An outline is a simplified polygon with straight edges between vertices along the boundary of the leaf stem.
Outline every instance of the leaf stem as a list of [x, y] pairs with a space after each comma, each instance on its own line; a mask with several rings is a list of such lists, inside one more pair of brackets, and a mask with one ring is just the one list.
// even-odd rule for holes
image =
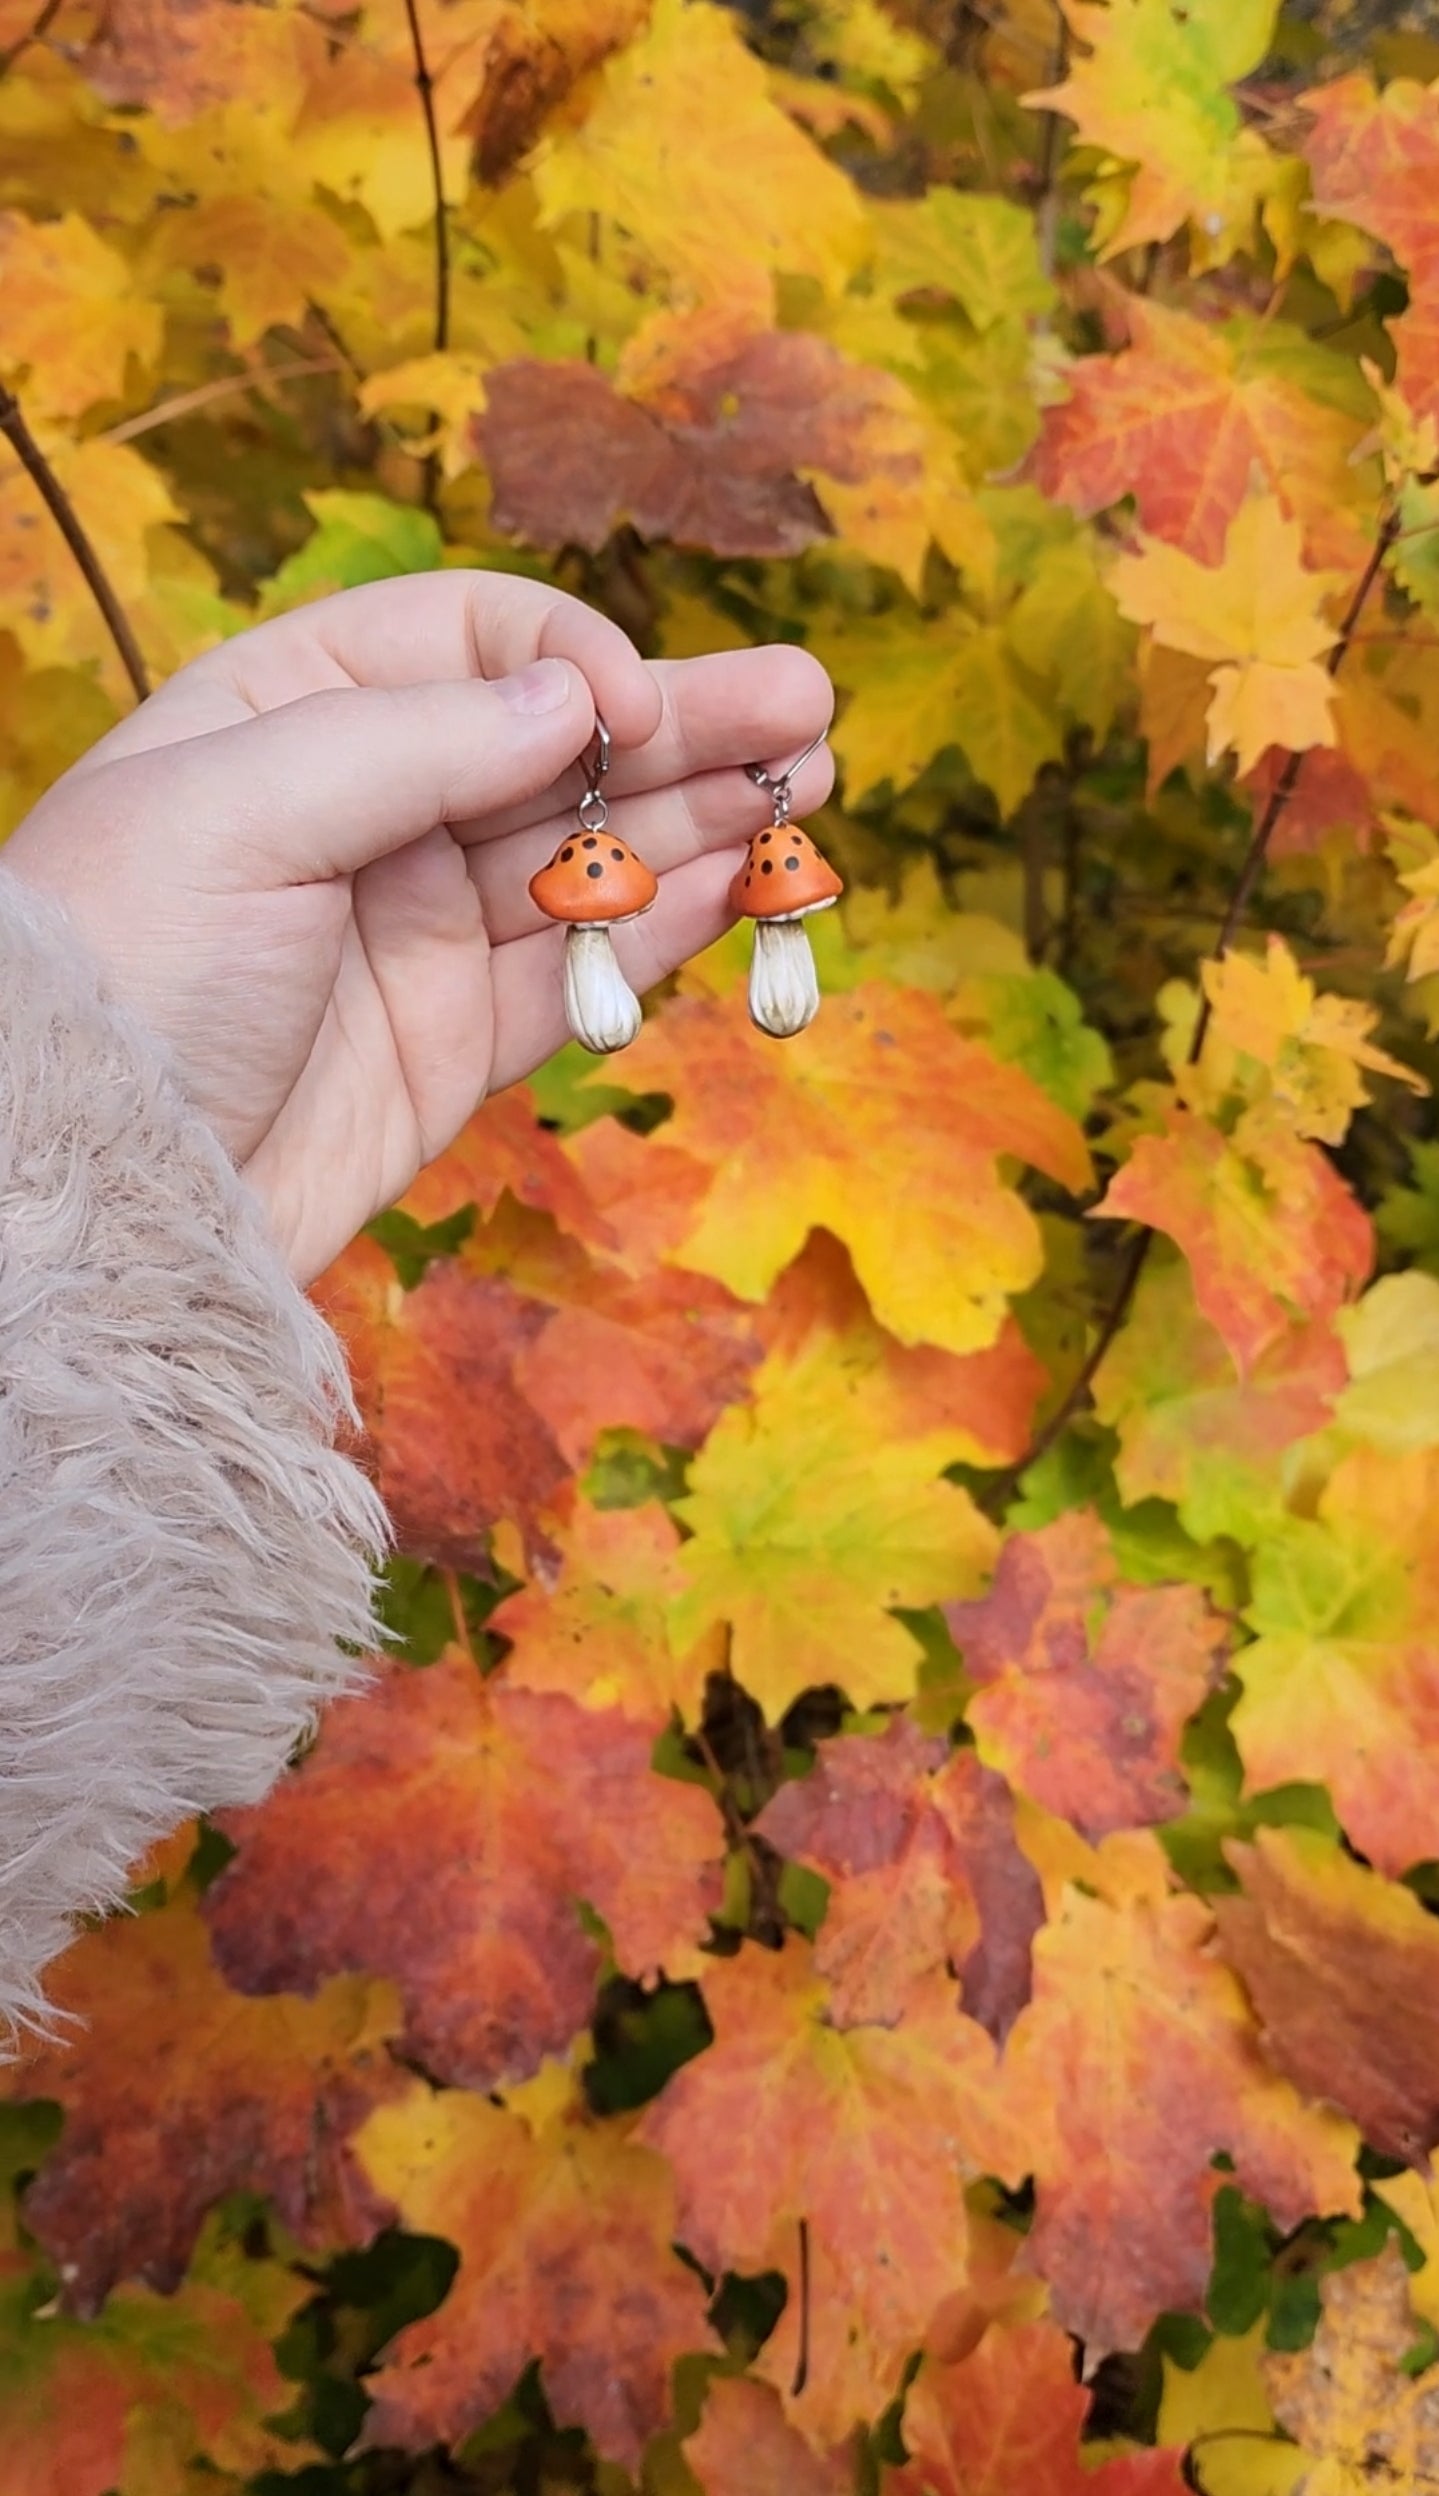
[[0, 386], [0, 432], [8, 439], [62, 534], [107, 627], [137, 700], [144, 701], [151, 689], [147, 669], [133, 631], [113, 587], [71, 501], [29, 429], [17, 399], [10, 390]]
[[[1133, 1302], [1156, 1233], [1146, 1227], [1132, 1237], [1123, 1259], [1114, 1293], [1090, 1349], [1062, 1399], [1012, 1471], [1016, 1481], [1055, 1444], [1083, 1402]], [[1221, 963], [1233, 942], [1261, 876], [1272, 837], [1295, 792], [1311, 747], [1291, 752], [1256, 825], [1209, 961]], [[1392, 505], [1383, 515], [1370, 556], [1355, 586], [1325, 668], [1336, 679], [1354, 639], [1359, 621], [1399, 530], [1398, 505]], [[1201, 1056], [1212, 1014], [1211, 999], [1203, 994], [1185, 1064], [1192, 1069]]]

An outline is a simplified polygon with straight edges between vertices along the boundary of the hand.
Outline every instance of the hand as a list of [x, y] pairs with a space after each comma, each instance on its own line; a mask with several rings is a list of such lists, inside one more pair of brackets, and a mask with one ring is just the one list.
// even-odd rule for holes
[[[730, 924], [726, 893], [744, 841], [769, 818], [766, 802], [738, 767], [750, 760], [784, 761], [825, 727], [832, 691], [819, 663], [792, 646], [647, 665], [617, 627], [577, 601], [521, 578], [455, 570], [363, 586], [254, 629], [194, 661], [100, 742], [45, 795], [1, 852], [5, 868], [59, 899], [105, 968], [112, 989], [167, 1042], [186, 1090], [264, 1202], [297, 1279], [309, 1280], [454, 1137], [488, 1091], [518, 1080], [564, 1041], [560, 931], [541, 920], [525, 888], [572, 823], [597, 706], [613, 737], [611, 822], [661, 878], [654, 911], [615, 932], [616, 953], [637, 991], [654, 984]], [[796, 776], [796, 812], [823, 801], [833, 772], [824, 748]]]

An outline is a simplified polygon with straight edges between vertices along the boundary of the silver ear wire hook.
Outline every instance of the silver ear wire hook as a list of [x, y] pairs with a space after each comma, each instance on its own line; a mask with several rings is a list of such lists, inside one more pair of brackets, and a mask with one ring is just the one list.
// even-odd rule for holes
[[596, 711], [594, 736], [585, 754], [584, 764], [587, 786], [577, 810], [578, 819], [585, 832], [596, 833], [604, 829], [608, 821], [609, 808], [603, 792], [602, 783], [610, 768], [612, 740], [607, 727]]
[[777, 774], [772, 774], [764, 764], [750, 763], [742, 766], [749, 780], [771, 797], [774, 806], [776, 827], [788, 822], [792, 807], [792, 782], [802, 766], [827, 740], [829, 729], [827, 725], [789, 765]]

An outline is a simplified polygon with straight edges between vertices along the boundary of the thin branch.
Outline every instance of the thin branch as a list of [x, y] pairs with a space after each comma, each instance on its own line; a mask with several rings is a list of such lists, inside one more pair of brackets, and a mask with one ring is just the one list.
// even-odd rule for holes
[[0, 52], [0, 80], [7, 76], [24, 52], [44, 39], [64, 3], [64, 0], [46, 0], [31, 25], [6, 49]]
[[[1060, 198], [1058, 180], [1058, 168], [1061, 140], [1061, 116], [1051, 107], [1043, 113], [1043, 131], [1037, 184], [1036, 219], [1040, 261], [1044, 276], [1052, 282], [1056, 273]], [[1057, 27], [1056, 42], [1047, 82], [1052, 88], [1063, 84], [1069, 69], [1069, 23], [1061, 11], [1056, 9]]]
[[798, 2351], [791, 2387], [791, 2397], [798, 2398], [805, 2390], [808, 2379], [810, 2359], [810, 2322], [811, 2296], [809, 2231], [807, 2217], [801, 2216], [798, 2221], [800, 2310]]
[[71, 501], [29, 429], [14, 393], [0, 386], [0, 431], [10, 442], [62, 534], [107, 627], [138, 702], [144, 700], [151, 690], [147, 669], [132, 628]]
[[225, 398], [260, 389], [268, 384], [305, 376], [331, 374], [343, 369], [339, 354], [256, 368], [242, 373], [226, 375], [167, 399], [93, 437], [109, 444], [124, 443], [165, 424], [184, 417]]
[[404, 0], [414, 59], [414, 81], [419, 95], [425, 123], [431, 165], [434, 200], [435, 276], [435, 311], [433, 344], [435, 352], [442, 352], [448, 347], [450, 323], [450, 271], [447, 211], [444, 196], [442, 154], [434, 102], [433, 80], [428, 66], [416, 0]]
[[[1113, 1296], [1091, 1348], [1054, 1413], [1040, 1429], [1013, 1471], [1016, 1480], [1054, 1445], [1082, 1403], [1128, 1313], [1155, 1238], [1153, 1228], [1143, 1228], [1130, 1240]], [[1209, 961], [1222, 963], [1234, 940], [1264, 868], [1270, 841], [1298, 785], [1310, 748], [1291, 752], [1257, 823]], [[1337, 678], [1353, 641], [1360, 618], [1399, 530], [1398, 508], [1392, 507], [1384, 514], [1372, 551], [1354, 591], [1325, 665], [1331, 678]], [[1212, 1016], [1212, 1000], [1204, 993], [1185, 1063], [1190, 1069], [1199, 1062]]]

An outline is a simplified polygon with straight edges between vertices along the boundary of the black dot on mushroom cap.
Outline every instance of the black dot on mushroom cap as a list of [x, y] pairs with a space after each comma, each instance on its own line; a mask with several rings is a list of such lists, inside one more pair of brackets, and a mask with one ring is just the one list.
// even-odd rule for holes
[[624, 851], [618, 847], [612, 847], [610, 854], [611, 858], [615, 863], [623, 863]]
[[772, 831], [766, 831], [760, 835], [761, 844], [767, 844], [771, 841], [773, 836]]
[[597, 845], [597, 836], [591, 835], [585, 838], [582, 845], [586, 850], [593, 850]]
[[587, 865], [586, 874], [591, 879], [603, 878], [604, 870], [603, 862], [595, 861]]
[[561, 862], [568, 863], [574, 857], [574, 850], [573, 845], [568, 845], [561, 851]]
[[773, 870], [773, 860], [767, 859], [761, 862], [763, 874], [768, 875], [772, 874]]

